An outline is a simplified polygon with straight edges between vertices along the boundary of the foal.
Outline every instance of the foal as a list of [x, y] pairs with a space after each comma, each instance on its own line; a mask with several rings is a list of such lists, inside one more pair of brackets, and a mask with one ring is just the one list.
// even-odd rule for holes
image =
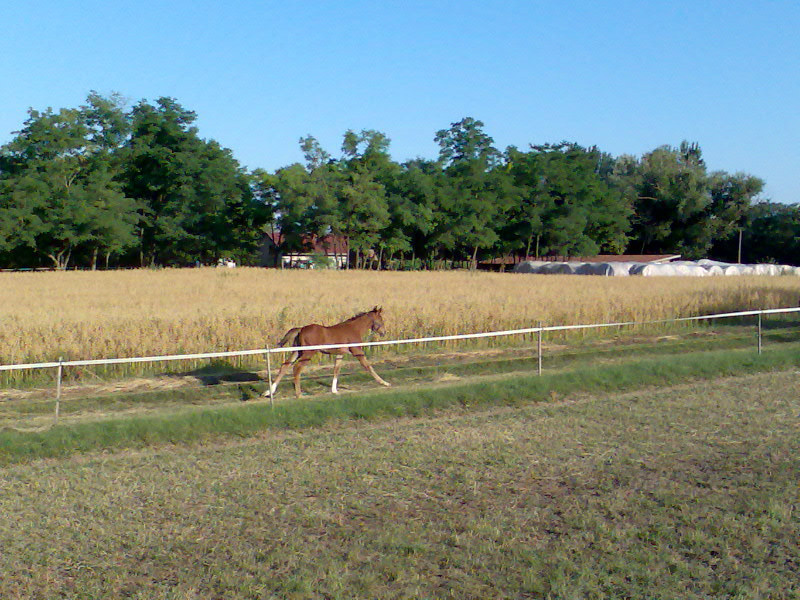
[[[329, 327], [316, 324], [290, 329], [279, 342], [279, 347], [288, 345], [292, 347], [357, 343], [362, 341], [364, 335], [370, 330], [380, 335], [385, 335], [385, 329], [382, 317], [382, 308], [376, 306], [370, 311], [358, 314], [345, 321]], [[331, 393], [338, 394], [337, 382], [343, 356], [347, 351], [357, 358], [366, 371], [380, 384], [388, 387], [392, 385], [382, 379], [367, 361], [363, 349], [359, 346], [344, 348], [332, 348], [320, 350], [299, 350], [282, 364], [270, 389], [264, 392], [263, 396], [270, 396], [274, 394], [280, 381], [293, 364], [294, 391], [298, 399], [301, 395], [300, 372], [317, 352], [335, 355], [333, 378]]]

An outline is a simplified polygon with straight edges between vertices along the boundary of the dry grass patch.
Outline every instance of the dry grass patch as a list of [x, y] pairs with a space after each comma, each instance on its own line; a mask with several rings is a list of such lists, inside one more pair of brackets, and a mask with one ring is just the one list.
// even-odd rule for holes
[[549, 325], [597, 322], [659, 319], [732, 310], [792, 306], [800, 296], [800, 278], [781, 277], [697, 278], [616, 278], [451, 272], [285, 271], [248, 268], [231, 269], [204, 269], [90, 272], [2, 273], [0, 289], [0, 362], [6, 364], [64, 358], [101, 358], [248, 349], [275, 342], [287, 328], [312, 321], [329, 325], [378, 304], [384, 306], [390, 337], [398, 338], [530, 327], [540, 321]]

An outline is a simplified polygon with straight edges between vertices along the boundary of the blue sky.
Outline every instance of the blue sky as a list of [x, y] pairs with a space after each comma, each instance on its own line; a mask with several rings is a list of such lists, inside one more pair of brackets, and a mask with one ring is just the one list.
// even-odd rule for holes
[[565, 140], [596, 146], [614, 155], [645, 153], [662, 144], [677, 146], [683, 139], [700, 143], [710, 170], [743, 171], [767, 180], [765, 198], [787, 203], [800, 201], [800, 1], [659, 2], [415, 1], [285, 2], [230, 0], [225, 2], [193, 1], [40, 0], [36, 3], [0, 0], [0, 145], [10, 140], [26, 118], [28, 109], [78, 107], [91, 89], [106, 95], [118, 91], [132, 103], [169, 95], [197, 114], [200, 136], [221, 142], [244, 166], [272, 170], [302, 159], [297, 139], [312, 133], [331, 154], [338, 155], [345, 130], [377, 129], [389, 135], [393, 159], [436, 158], [435, 132], [468, 115], [482, 121], [499, 149]]

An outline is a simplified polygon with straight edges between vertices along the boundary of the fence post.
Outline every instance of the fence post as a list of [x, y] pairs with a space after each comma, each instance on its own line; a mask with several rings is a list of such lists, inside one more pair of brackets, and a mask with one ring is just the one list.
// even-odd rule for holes
[[758, 312], [758, 354], [760, 355], [762, 352], [762, 312]]
[[63, 357], [59, 357], [58, 361], [57, 374], [57, 392], [55, 405], [54, 424], [58, 422], [60, 411], [60, 403], [62, 392], [63, 359]]
[[274, 402], [272, 390], [271, 360], [271, 354], [269, 345], [267, 343], [266, 348], [267, 367], [268, 373], [268, 387], [270, 403], [271, 406], [274, 410]]
[[542, 373], [542, 328], [541, 330], [542, 325], [541, 320], [538, 324], [537, 339], [537, 348], [538, 368], [537, 372], [540, 376]]

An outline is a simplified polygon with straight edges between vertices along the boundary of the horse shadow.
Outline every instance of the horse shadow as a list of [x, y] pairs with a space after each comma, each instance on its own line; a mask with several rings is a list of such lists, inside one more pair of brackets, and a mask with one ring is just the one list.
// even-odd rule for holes
[[192, 378], [198, 381], [202, 386], [210, 387], [228, 384], [238, 384], [242, 393], [242, 401], [258, 395], [256, 389], [253, 384], [264, 384], [265, 382], [256, 369], [236, 366], [226, 360], [214, 360], [204, 366], [191, 370], [165, 373], [164, 376], [179, 378]]

